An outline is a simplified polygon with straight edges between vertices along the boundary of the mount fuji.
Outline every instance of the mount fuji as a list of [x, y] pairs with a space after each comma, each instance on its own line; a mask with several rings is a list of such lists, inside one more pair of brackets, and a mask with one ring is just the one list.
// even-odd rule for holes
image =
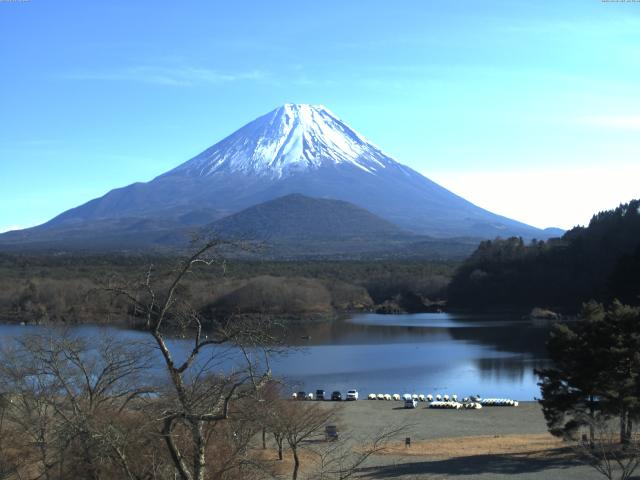
[[256, 119], [188, 161], [146, 183], [136, 183], [110, 191], [105, 195], [61, 214], [44, 224], [27, 230], [11, 232], [0, 236], [0, 245], [16, 244], [63, 245], [92, 243], [121, 248], [161, 244], [170, 232], [197, 229], [247, 208], [291, 194], [300, 194], [308, 197], [348, 202], [413, 235], [426, 235], [436, 238], [464, 237], [485, 238], [512, 236], [545, 239], [552, 233], [487, 211], [456, 195], [417, 172], [393, 159], [321, 105], [286, 104]]

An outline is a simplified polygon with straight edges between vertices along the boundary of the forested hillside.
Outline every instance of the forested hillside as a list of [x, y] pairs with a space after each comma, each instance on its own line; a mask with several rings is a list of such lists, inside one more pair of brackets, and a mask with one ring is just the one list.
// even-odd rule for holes
[[567, 232], [562, 238], [544, 241], [533, 241], [527, 245], [521, 238], [500, 239], [482, 242], [472, 256], [459, 267], [449, 287], [448, 293], [450, 305], [458, 307], [491, 309], [502, 308], [528, 308], [540, 306], [576, 312], [582, 302], [592, 299], [608, 302], [615, 298], [630, 304], [639, 304], [640, 296], [640, 200], [634, 200], [613, 210], [601, 212], [593, 216], [588, 227], [577, 227]]
[[[297, 316], [383, 309], [393, 311], [414, 311], [426, 308], [425, 302], [442, 298], [456, 264], [445, 262], [410, 261], [380, 262], [338, 261], [283, 262], [269, 261], [230, 261], [219, 262], [188, 277], [182, 286], [196, 308], [212, 310], [214, 314], [244, 313], [285, 314]], [[159, 279], [163, 279], [174, 271], [178, 259], [173, 257], [118, 256], [114, 255], [90, 256], [17, 256], [0, 254], [0, 319], [4, 321], [32, 323], [119, 323], [129, 317], [126, 304], [108, 293], [108, 287], [115, 282], [135, 284], [143, 281], [151, 264]]]

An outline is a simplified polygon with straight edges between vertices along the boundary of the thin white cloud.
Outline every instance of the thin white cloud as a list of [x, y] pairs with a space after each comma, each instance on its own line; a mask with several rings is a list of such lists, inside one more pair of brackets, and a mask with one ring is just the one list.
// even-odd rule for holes
[[613, 165], [608, 167], [566, 167], [517, 170], [452, 172], [454, 171], [424, 172], [428, 177], [477, 205], [496, 213], [542, 228], [549, 227], [558, 227], [567, 229], [577, 225], [586, 225], [595, 213], [613, 208], [634, 198], [640, 198], [640, 191], [637, 180], [640, 176], [640, 165]]
[[594, 115], [592, 116], [584, 116], [576, 118], [579, 124], [604, 128], [631, 130], [640, 130], [640, 115]]
[[26, 227], [19, 225], [15, 224], [17, 225], [9, 225], [0, 227], [0, 234], [3, 233], [16, 230], [20, 230], [26, 228]]
[[185, 66], [168, 66], [138, 65], [109, 70], [91, 71], [78, 71], [65, 73], [62, 77], [66, 79], [77, 80], [120, 81], [126, 81], [171, 86], [190, 86], [210, 84], [219, 84], [243, 81], [260, 80], [266, 78], [266, 73], [257, 70], [229, 73], [208, 68]]

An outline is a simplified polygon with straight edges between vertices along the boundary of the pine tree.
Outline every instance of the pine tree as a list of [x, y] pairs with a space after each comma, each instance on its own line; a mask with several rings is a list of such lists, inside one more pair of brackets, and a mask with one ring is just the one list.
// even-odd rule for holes
[[640, 414], [640, 308], [627, 306], [615, 301], [608, 310], [596, 302], [584, 304], [580, 320], [574, 325], [557, 325], [553, 329], [548, 342], [548, 353], [555, 366], [538, 371], [542, 396], [540, 402], [551, 433], [564, 436], [573, 436], [580, 427], [593, 425], [596, 415], [618, 417], [620, 421], [620, 441], [626, 444], [630, 439], [633, 422]]

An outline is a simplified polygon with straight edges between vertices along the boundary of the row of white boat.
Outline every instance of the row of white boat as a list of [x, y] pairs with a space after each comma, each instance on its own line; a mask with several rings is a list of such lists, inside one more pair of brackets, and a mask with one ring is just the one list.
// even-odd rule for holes
[[520, 404], [516, 400], [505, 398], [482, 398], [478, 396], [464, 397], [460, 403], [458, 400], [458, 396], [454, 394], [450, 396], [447, 394], [442, 395], [438, 394], [434, 397], [433, 395], [413, 394], [405, 394], [401, 396], [398, 394], [374, 394], [372, 393], [368, 395], [368, 400], [374, 400], [401, 401], [399, 400], [409, 401], [413, 400], [421, 402], [428, 402], [430, 408], [451, 408], [455, 409], [466, 408], [478, 409], [484, 406], [491, 406], [516, 407]]
[[454, 409], [458, 410], [463, 409], [482, 409], [482, 404], [478, 402], [470, 402], [462, 403], [455, 401], [434, 401], [429, 403], [428, 407], [435, 409]]
[[486, 399], [481, 400], [482, 405], [487, 406], [511, 406], [518, 407], [519, 402], [511, 399], [503, 398], [490, 398]]

